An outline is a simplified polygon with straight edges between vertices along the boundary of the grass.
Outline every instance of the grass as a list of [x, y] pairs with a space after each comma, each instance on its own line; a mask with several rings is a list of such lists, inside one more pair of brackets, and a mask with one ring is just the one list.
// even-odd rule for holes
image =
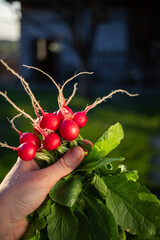
[[[110, 157], [119, 156], [125, 157], [125, 164], [129, 170], [135, 169], [139, 170], [140, 182], [145, 184], [151, 188], [155, 186], [159, 187], [157, 182], [152, 181], [149, 177], [150, 172], [154, 170], [151, 161], [152, 157], [160, 153], [150, 145], [151, 138], [155, 135], [160, 137], [160, 118], [159, 103], [160, 97], [153, 95], [154, 96], [143, 95], [133, 98], [131, 98], [125, 95], [118, 94], [111, 99], [92, 110], [88, 114], [88, 123], [80, 132], [82, 136], [94, 142], [113, 124], [120, 122], [124, 129], [125, 137], [121, 143], [110, 155]], [[0, 119], [0, 141], [7, 141], [8, 145], [18, 146], [18, 135], [11, 127], [7, 119], [7, 117], [11, 118], [18, 113], [6, 101], [1, 98], [0, 103], [1, 114]], [[0, 165], [0, 181], [1, 181], [15, 162], [17, 157], [17, 153], [10, 150], [1, 148], [0, 153], [1, 158]], [[36, 91], [35, 94], [42, 104], [42, 107], [49, 112], [57, 110], [57, 94], [51, 91], [41, 92]], [[29, 99], [23, 91], [15, 91], [8, 91], [8, 96], [20, 107], [33, 116], [33, 111], [31, 107]], [[93, 102], [93, 100], [80, 96], [76, 96], [72, 101], [70, 105], [74, 111], [78, 110], [82, 110], [89, 104]], [[32, 127], [27, 119], [22, 118], [16, 121], [18, 129], [23, 132], [28, 131], [32, 131]], [[6, 111], [2, 110], [6, 108]]]

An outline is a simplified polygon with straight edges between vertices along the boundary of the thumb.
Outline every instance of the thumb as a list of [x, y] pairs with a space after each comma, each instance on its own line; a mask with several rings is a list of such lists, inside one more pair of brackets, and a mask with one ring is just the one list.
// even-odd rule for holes
[[70, 150], [54, 164], [46, 168], [38, 170], [40, 179], [42, 179], [43, 183], [44, 184], [45, 184], [49, 191], [61, 178], [62, 178], [70, 173], [80, 164], [84, 157], [84, 152], [82, 148], [78, 146], [76, 146]]

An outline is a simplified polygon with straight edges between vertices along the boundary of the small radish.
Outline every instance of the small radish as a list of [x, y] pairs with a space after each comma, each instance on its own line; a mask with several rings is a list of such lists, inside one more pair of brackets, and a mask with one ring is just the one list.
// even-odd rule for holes
[[62, 110], [59, 110], [57, 113], [58, 118], [59, 116], [60, 121], [63, 121], [65, 118], [65, 114], [67, 117], [67, 119], [72, 119], [73, 115], [73, 113], [72, 108], [71, 110], [68, 106], [64, 106], [63, 109], [64, 109], [64, 113], [63, 115]]
[[71, 141], [77, 138], [79, 134], [79, 129], [78, 125], [75, 121], [71, 120], [63, 120], [60, 125], [60, 128], [59, 129], [61, 137], [66, 140]]
[[25, 133], [21, 133], [20, 136], [20, 144], [21, 144], [25, 142], [29, 142], [35, 144], [37, 149], [40, 148], [41, 145], [41, 141], [39, 137], [35, 134], [31, 132], [27, 132]]
[[61, 142], [60, 138], [56, 133], [52, 133], [48, 135], [44, 138], [43, 143], [45, 149], [50, 150], [55, 150], [59, 145], [60, 147]]
[[24, 142], [26, 143], [22, 143], [17, 149], [18, 153], [18, 155], [21, 159], [25, 161], [29, 161], [33, 159], [35, 157], [36, 151], [37, 150], [36, 145], [30, 142]]
[[43, 129], [48, 129], [54, 131], [54, 132], [58, 130], [60, 124], [60, 120], [59, 119], [55, 114], [51, 113], [45, 113], [42, 118], [40, 122], [40, 127]]
[[78, 112], [74, 113], [74, 116], [73, 120], [78, 124], [79, 128], [83, 128], [86, 124], [87, 122], [87, 117], [85, 113], [86, 112], [81, 111], [83, 112]]
[[25, 161], [29, 161], [33, 159], [35, 157], [36, 151], [37, 149], [35, 144], [28, 142], [22, 143], [20, 146], [16, 147], [10, 146], [6, 143], [4, 143], [0, 142], [0, 146], [3, 147], [5, 147], [13, 150], [18, 152], [18, 156], [23, 160]]
[[[15, 119], [21, 116], [21, 114], [17, 115], [9, 122], [11, 123], [13, 128], [20, 136], [20, 144], [24, 143], [25, 142], [30, 142], [36, 145], [37, 149], [40, 148], [41, 144], [41, 140], [40, 139], [36, 134], [31, 132], [27, 132], [23, 133], [18, 130], [15, 125], [14, 122]], [[35, 120], [35, 124], [37, 124], [38, 125], [36, 121]], [[40, 127], [39, 129], [41, 130]]]

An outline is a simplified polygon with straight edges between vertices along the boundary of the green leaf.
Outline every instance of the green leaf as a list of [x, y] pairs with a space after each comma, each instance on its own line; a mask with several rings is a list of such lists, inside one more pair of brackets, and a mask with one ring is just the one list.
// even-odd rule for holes
[[91, 228], [90, 225], [89, 221], [87, 217], [84, 213], [76, 211], [77, 212], [74, 212], [75, 215], [78, 220], [78, 225], [77, 234], [75, 240], [92, 240]]
[[101, 178], [96, 174], [95, 174], [93, 179], [91, 183], [96, 189], [102, 198], [105, 199], [107, 195], [108, 191], [108, 189], [102, 178]]
[[116, 222], [120, 225], [123, 230], [127, 229], [131, 234], [135, 234], [140, 235], [142, 239], [151, 239], [152, 236], [159, 237], [160, 239], [160, 203], [156, 196], [150, 193], [150, 192], [147, 188], [136, 182], [132, 181], [128, 181], [126, 177], [122, 175], [115, 175], [111, 176], [107, 176], [102, 178], [107, 187], [108, 191], [104, 199], [106, 200], [106, 204], [114, 216], [116, 220]]
[[88, 155], [84, 160], [84, 162], [87, 162], [96, 161], [103, 158], [115, 148], [119, 145], [120, 141], [123, 139], [124, 135], [122, 127], [120, 123], [116, 123], [116, 124], [111, 126], [98, 140], [94, 145]]
[[[27, 239], [28, 240], [40, 240], [41, 238], [40, 233], [41, 232], [37, 230], [35, 235], [31, 238]], [[43, 240], [44, 240], [44, 239], [43, 238]]]
[[37, 230], [41, 230], [46, 228], [46, 220], [43, 218], [35, 217], [33, 222], [29, 225], [26, 232], [22, 238], [22, 240], [39, 240], [40, 238], [40, 231]]
[[135, 182], [139, 179], [138, 172], [137, 170], [132, 170], [134, 171], [129, 171], [131, 172], [127, 171], [122, 173], [128, 180], [136, 181]]
[[56, 203], [53, 203], [51, 207], [51, 213], [48, 217], [47, 215], [47, 225], [48, 223], [47, 230], [49, 239], [51, 240], [55, 239], [56, 240], [74, 240], [77, 232], [78, 222], [77, 218], [74, 215], [70, 208], [60, 205]]
[[96, 169], [97, 168], [105, 166], [114, 161], [122, 161], [125, 159], [121, 157], [117, 158], [104, 158], [98, 161], [94, 161], [87, 164], [82, 167], [82, 168], [76, 170], [79, 171], [92, 171]]
[[45, 228], [46, 226], [46, 220], [43, 218], [38, 217], [34, 219], [36, 220], [33, 221], [33, 225], [36, 229], [37, 230], [41, 230]]
[[[83, 189], [83, 192], [87, 195], [94, 198], [98, 198], [99, 200], [100, 196], [100, 195], [93, 185], [92, 186], [91, 182], [88, 182]], [[102, 199], [103, 201], [103, 198]]]
[[52, 202], [53, 201], [49, 198], [48, 200], [48, 196], [36, 211], [38, 214], [40, 218], [45, 217], [50, 214], [50, 210]]
[[86, 201], [87, 203], [87, 207], [86, 212], [87, 210], [88, 219], [89, 219], [92, 231], [93, 240], [104, 240], [108, 239], [117, 240], [117, 226], [114, 218], [111, 212], [108, 208], [108, 207], [103, 204], [99, 199], [88, 197], [90, 196], [85, 196]]
[[41, 149], [41, 150], [36, 152], [36, 154], [35, 159], [40, 166], [41, 167], [43, 168], [43, 164], [44, 166], [48, 166], [51, 165], [54, 161], [55, 163], [55, 161], [52, 155], [46, 150], [45, 149]]
[[54, 201], [58, 203], [69, 207], [73, 207], [76, 202], [79, 195], [82, 190], [83, 185], [83, 181], [84, 177], [80, 175], [74, 175], [76, 176], [72, 176], [68, 179], [67, 180], [63, 179], [56, 183], [52, 189], [50, 190], [49, 194], [50, 198], [54, 200]]

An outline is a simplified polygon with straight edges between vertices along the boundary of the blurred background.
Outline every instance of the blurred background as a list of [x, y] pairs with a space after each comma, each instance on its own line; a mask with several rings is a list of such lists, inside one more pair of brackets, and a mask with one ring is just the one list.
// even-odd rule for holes
[[[87, 104], [91, 104], [97, 97], [106, 95], [118, 88], [125, 89], [132, 93], [139, 93], [139, 97], [130, 97], [123, 94], [117, 94], [88, 113], [88, 124], [80, 131], [83, 137], [95, 142], [110, 125], [120, 122], [123, 126], [125, 137], [119, 146], [111, 153], [109, 157], [120, 156], [126, 157], [125, 164], [129, 170], [137, 169], [140, 177], [139, 181], [145, 185], [160, 198], [160, 79], [160, 7], [155, 1], [119, 0], [46, 0], [32, 0], [10, 1], [0, 0], [0, 57], [28, 81], [32, 90], [44, 109], [53, 112], [58, 109], [56, 88], [51, 81], [38, 71], [26, 69], [23, 64], [34, 66], [39, 68], [51, 75], [59, 84], [80, 71], [93, 71], [94, 75], [83, 75], [67, 85], [64, 93], [66, 98], [71, 95], [74, 83], [78, 81], [78, 91], [69, 106], [74, 110], [83, 110]], [[22, 87], [19, 80], [1, 65], [0, 70], [0, 90], [7, 90], [9, 97], [20, 107], [33, 116], [34, 115], [29, 98]], [[1, 96], [0, 101], [0, 141], [16, 146], [18, 145], [18, 135], [12, 128], [7, 118], [12, 119], [17, 113]], [[0, 182], [16, 161], [17, 153], [10, 150], [0, 148]], [[27, 119], [21, 118], [16, 121], [17, 128], [23, 132], [32, 130], [32, 126]]]

